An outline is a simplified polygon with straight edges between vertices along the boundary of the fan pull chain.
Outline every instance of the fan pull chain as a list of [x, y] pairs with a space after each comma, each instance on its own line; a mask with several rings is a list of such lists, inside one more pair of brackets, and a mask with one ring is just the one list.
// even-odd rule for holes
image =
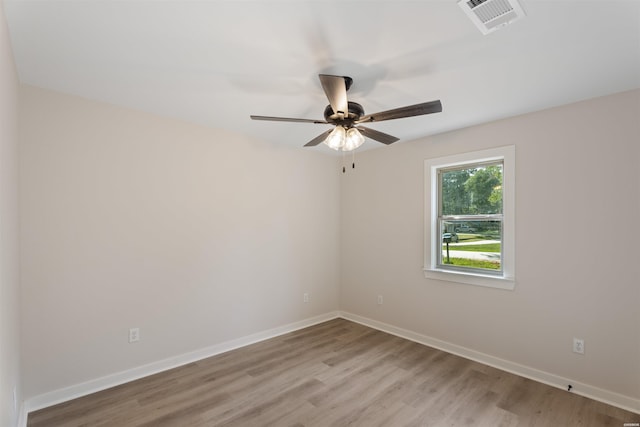
[[[343, 174], [346, 173], [345, 157], [345, 153], [343, 150], [342, 155], [342, 172]], [[352, 150], [352, 169], [355, 169], [355, 150]]]

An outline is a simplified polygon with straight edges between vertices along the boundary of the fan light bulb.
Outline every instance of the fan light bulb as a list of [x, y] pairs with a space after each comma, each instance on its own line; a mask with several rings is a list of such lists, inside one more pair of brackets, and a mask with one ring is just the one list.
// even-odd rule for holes
[[364, 142], [364, 138], [360, 132], [355, 128], [350, 128], [346, 133], [346, 137], [345, 142], [342, 149], [344, 151], [351, 151], [356, 149], [361, 146]]
[[331, 148], [335, 150], [342, 150], [345, 144], [345, 140], [346, 132], [345, 128], [342, 126], [337, 126], [328, 136], [325, 140], [324, 143]]

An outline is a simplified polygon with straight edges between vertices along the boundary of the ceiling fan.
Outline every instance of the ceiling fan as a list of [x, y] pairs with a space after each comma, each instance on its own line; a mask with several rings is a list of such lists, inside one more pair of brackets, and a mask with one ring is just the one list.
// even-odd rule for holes
[[250, 115], [251, 119], [256, 120], [294, 122], [303, 123], [330, 124], [336, 127], [321, 134], [307, 143], [305, 147], [319, 145], [322, 141], [331, 148], [340, 151], [350, 151], [354, 150], [364, 143], [364, 136], [387, 145], [391, 144], [399, 140], [399, 138], [361, 125], [362, 124], [442, 112], [442, 106], [440, 100], [432, 101], [371, 114], [365, 114], [363, 107], [356, 102], [348, 101], [347, 93], [353, 82], [352, 77], [320, 74], [319, 78], [323, 89], [329, 101], [329, 105], [324, 109], [324, 120]]

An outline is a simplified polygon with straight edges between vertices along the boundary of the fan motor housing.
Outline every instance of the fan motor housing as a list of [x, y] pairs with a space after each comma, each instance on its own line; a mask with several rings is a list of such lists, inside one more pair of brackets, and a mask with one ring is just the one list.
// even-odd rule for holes
[[324, 111], [324, 116], [326, 121], [333, 124], [337, 125], [341, 125], [347, 128], [352, 127], [354, 123], [362, 116], [364, 115], [364, 110], [362, 106], [356, 102], [348, 101], [348, 111], [347, 115], [343, 116], [342, 114], [334, 113], [331, 105], [327, 105]]

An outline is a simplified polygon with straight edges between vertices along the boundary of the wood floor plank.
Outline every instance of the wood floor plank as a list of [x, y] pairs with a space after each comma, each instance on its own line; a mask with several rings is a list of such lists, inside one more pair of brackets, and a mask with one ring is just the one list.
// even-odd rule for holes
[[619, 426], [640, 422], [639, 415], [592, 400], [342, 319], [336, 319], [164, 372], [29, 414], [27, 427], [95, 427], [202, 427], [206, 426], [249, 427], [405, 426], [410, 427], [471, 425], [492, 427], [549, 426]]

